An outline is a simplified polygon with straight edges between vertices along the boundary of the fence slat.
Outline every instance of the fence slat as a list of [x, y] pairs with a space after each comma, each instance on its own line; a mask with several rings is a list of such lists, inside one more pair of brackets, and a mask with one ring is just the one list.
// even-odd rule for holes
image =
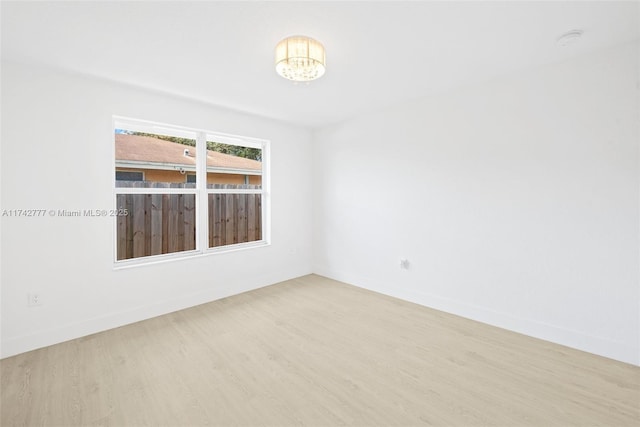
[[133, 257], [140, 257], [146, 255], [145, 248], [145, 213], [144, 209], [145, 195], [135, 194], [133, 198], [132, 220], [133, 224]]
[[162, 253], [169, 253], [169, 243], [168, 239], [169, 229], [169, 211], [170, 205], [169, 201], [170, 199], [170, 194], [163, 194], [162, 197]]
[[247, 194], [247, 204], [246, 202], [247, 209], [247, 241], [256, 241], [256, 207], [255, 200], [256, 194]]
[[[122, 215], [117, 217], [117, 259], [119, 260], [127, 258], [127, 221], [128, 217], [126, 215]], [[119, 210], [123, 210], [127, 208], [127, 200], [126, 202], [127, 195], [121, 194], [116, 195], [116, 208]]]
[[177, 195], [177, 207], [176, 205], [177, 213], [177, 247], [176, 251], [181, 251], [185, 250], [185, 226], [184, 228], [185, 220], [185, 201], [186, 197], [182, 194], [174, 195], [175, 198]]
[[224, 194], [225, 206], [225, 228], [226, 226], [224, 244], [226, 245], [236, 243], [235, 232], [237, 231], [236, 222], [235, 220], [237, 215], [235, 211], [234, 200], [233, 194]]
[[129, 213], [127, 217], [127, 231], [125, 236], [126, 242], [126, 258], [133, 258], [133, 234], [134, 230], [133, 223], [133, 195], [126, 195], [126, 206]]
[[226, 202], [225, 195], [220, 194], [216, 194], [215, 199], [218, 204], [215, 209], [217, 216], [216, 220], [219, 224], [218, 245], [219, 246], [225, 245], [226, 233]]
[[178, 249], [178, 232], [179, 225], [178, 218], [179, 214], [178, 209], [178, 200], [174, 195], [170, 195], [169, 198], [168, 226], [168, 230], [167, 235], [163, 237], [168, 240], [168, 253], [176, 252]]
[[145, 254], [151, 254], [151, 241], [152, 237], [151, 220], [151, 215], [152, 201], [151, 194], [146, 194], [148, 195], [144, 195], [144, 216], [145, 226], [144, 230], [145, 230], [144, 236], [145, 246]]
[[151, 248], [150, 255], [157, 255], [163, 253], [162, 237], [163, 235], [163, 223], [162, 219], [163, 207], [163, 194], [153, 194], [151, 197], [151, 216], [150, 220], [151, 224]]
[[237, 194], [237, 226], [238, 230], [237, 235], [237, 243], [248, 242], [247, 228], [248, 224], [247, 225], [248, 220], [246, 210], [247, 194]]
[[234, 243], [239, 243], [246, 242], [246, 240], [242, 240], [246, 234], [247, 226], [247, 219], [244, 210], [244, 194], [234, 194], [234, 202], [236, 206], [235, 210], [234, 215], [236, 221], [234, 230], [233, 231]]
[[184, 250], [191, 250], [195, 249], [195, 196], [191, 195], [184, 195], [184, 213], [183, 217], [184, 241]]
[[214, 206], [215, 206], [214, 201], [215, 195], [208, 194], [207, 198], [208, 210], [208, 243], [209, 247], [215, 247], [216, 231], [216, 221]]
[[262, 195], [256, 193], [255, 198], [255, 202], [256, 216], [255, 220], [256, 228], [256, 233], [255, 240], [262, 240], [262, 207], [261, 203], [262, 199]]

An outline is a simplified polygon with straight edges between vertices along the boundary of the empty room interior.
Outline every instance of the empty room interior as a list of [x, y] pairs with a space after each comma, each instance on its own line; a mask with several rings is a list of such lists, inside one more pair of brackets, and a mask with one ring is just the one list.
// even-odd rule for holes
[[248, 2], [188, 1], [1, 1], [1, 210], [0, 422], [1, 426], [290, 426], [294, 425], [415, 426], [640, 426], [640, 1], [354, 1]]

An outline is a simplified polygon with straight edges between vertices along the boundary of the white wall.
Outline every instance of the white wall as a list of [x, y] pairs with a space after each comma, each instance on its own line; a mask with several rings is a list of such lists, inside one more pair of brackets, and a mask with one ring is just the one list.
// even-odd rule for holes
[[[1, 353], [3, 357], [150, 317], [306, 274], [311, 273], [311, 202], [310, 187], [311, 137], [308, 131], [178, 98], [75, 75], [25, 65], [2, 63], [2, 209], [112, 209], [112, 114], [272, 140], [272, 246], [115, 271], [113, 267], [113, 225], [109, 218], [2, 218], [2, 308]], [[42, 307], [28, 308], [26, 298], [29, 291], [40, 291], [43, 302]]]
[[[317, 132], [314, 136], [315, 193], [314, 206], [314, 272], [473, 319], [631, 363], [640, 364], [639, 219], [639, 96], [638, 44], [631, 44], [552, 66], [540, 68], [362, 116]], [[410, 261], [409, 271], [399, 270], [400, 256]]]

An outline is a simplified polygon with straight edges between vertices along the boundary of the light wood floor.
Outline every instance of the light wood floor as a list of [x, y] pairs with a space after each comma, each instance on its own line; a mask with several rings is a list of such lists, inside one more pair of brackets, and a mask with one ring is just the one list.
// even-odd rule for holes
[[66, 426], [201, 425], [343, 425], [552, 426], [591, 425], [606, 426], [640, 425], [640, 368], [537, 340], [312, 275], [109, 331], [1, 360], [1, 426], [26, 425]]

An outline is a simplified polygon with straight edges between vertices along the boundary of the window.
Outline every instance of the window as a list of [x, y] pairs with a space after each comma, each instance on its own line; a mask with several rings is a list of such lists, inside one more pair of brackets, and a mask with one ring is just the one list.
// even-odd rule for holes
[[115, 177], [116, 181], [142, 181], [144, 180], [144, 176], [143, 172], [133, 171], [120, 171], [116, 170], [116, 175]]
[[115, 118], [115, 178], [114, 183], [116, 210], [115, 241], [115, 261], [120, 264], [136, 264], [159, 259], [189, 256], [259, 245], [268, 243], [267, 198], [266, 185], [268, 181], [268, 141], [121, 118]]
[[209, 247], [217, 247], [262, 240], [262, 219], [260, 213], [262, 209], [262, 148], [228, 144], [221, 141], [217, 135], [207, 134], [207, 180], [209, 213], [208, 217], [209, 225]]

